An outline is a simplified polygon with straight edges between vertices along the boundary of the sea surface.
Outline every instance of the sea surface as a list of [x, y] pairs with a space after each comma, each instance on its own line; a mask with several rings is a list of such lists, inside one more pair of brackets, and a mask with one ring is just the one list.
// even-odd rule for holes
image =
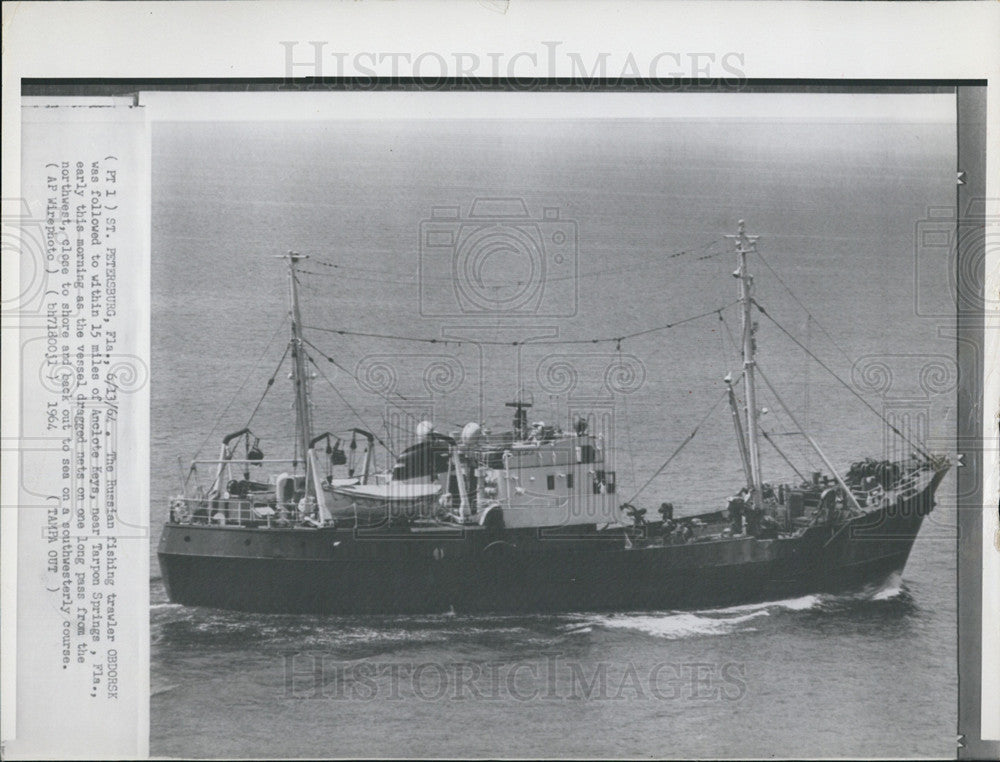
[[[216, 458], [222, 436], [249, 423], [267, 457], [291, 457], [294, 422], [287, 362], [277, 370], [288, 338], [286, 262], [273, 257], [291, 249], [310, 255], [300, 274], [303, 320], [320, 375], [313, 381], [316, 431], [367, 427], [396, 449], [408, 442], [417, 419], [431, 417], [442, 432], [474, 420], [498, 431], [508, 427], [512, 395], [532, 399], [531, 419], [567, 427], [577, 415], [597, 410], [623, 500], [632, 497], [697, 425], [697, 435], [634, 499], [651, 509], [669, 499], [680, 515], [721, 508], [742, 481], [731, 418], [723, 404], [699, 425], [739, 368], [729, 333], [740, 330], [729, 235], [742, 218], [761, 241], [751, 262], [759, 304], [870, 404], [945, 452], [954, 426], [954, 342], [947, 329], [949, 285], [915, 247], [930, 210], [954, 204], [954, 126], [939, 97], [919, 123], [870, 113], [829, 121], [538, 120], [159, 123], [153, 137], [152, 640], [151, 752], [159, 757], [488, 756], [810, 757], [953, 756], [956, 722], [955, 485], [949, 474], [901, 576], [845, 596], [818, 595], [722, 610], [601, 612], [535, 616], [474, 616], [455, 611], [416, 617], [270, 616], [181, 607], [167, 601], [154, 554], [160, 526], [193, 458]], [[791, 414], [765, 389], [763, 426], [799, 471], [821, 468], [791, 420], [808, 428], [835, 464], [908, 452], [857, 397], [803, 354], [774, 323], [758, 314], [759, 363]], [[509, 246], [480, 250], [478, 262], [455, 264], [460, 251], [430, 248], [421, 232], [442, 222], [433, 207], [459, 207], [443, 224], [466, 232], [473, 200], [490, 197], [523, 202], [529, 219], [496, 218]], [[764, 477], [778, 483], [797, 477], [766, 443], [762, 452]], [[517, 248], [516, 239], [545, 250], [545, 264]], [[462, 344], [403, 341], [462, 335]], [[490, 300], [523, 310], [498, 316]], [[454, 272], [467, 279], [462, 294], [453, 287]]]

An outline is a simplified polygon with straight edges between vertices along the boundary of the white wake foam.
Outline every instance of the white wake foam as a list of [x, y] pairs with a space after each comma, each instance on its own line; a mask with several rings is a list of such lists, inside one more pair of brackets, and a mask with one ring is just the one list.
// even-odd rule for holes
[[595, 617], [592, 624], [605, 628], [631, 630], [666, 639], [679, 639], [697, 636], [707, 636], [728, 634], [737, 630], [747, 630], [742, 625], [748, 621], [771, 615], [765, 610], [751, 612], [740, 616], [722, 617], [707, 616], [691, 612], [668, 613], [660, 615], [625, 614]]
[[713, 614], [724, 614], [742, 612], [751, 612], [774, 609], [784, 609], [794, 611], [802, 611], [811, 609], [822, 603], [819, 595], [811, 594], [796, 598], [781, 600], [739, 605], [723, 608], [698, 610], [698, 613]]
[[902, 579], [900, 574], [893, 574], [886, 581], [881, 589], [871, 596], [871, 600], [888, 600], [894, 598], [902, 593]]
[[822, 597], [814, 594], [789, 599], [737, 605], [723, 608], [704, 609], [687, 612], [667, 612], [660, 614], [615, 614], [593, 618], [577, 624], [576, 628], [595, 626], [611, 629], [630, 630], [668, 639], [678, 639], [699, 636], [713, 636], [755, 630], [746, 624], [761, 617], [769, 617], [774, 610], [805, 611], [822, 606]]

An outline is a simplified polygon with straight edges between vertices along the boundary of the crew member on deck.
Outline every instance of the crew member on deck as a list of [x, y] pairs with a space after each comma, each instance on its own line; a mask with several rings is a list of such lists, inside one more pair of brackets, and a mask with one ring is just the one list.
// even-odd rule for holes
[[669, 502], [663, 502], [658, 510], [661, 516], [663, 523], [661, 530], [661, 534], [664, 539], [670, 538], [677, 526], [673, 518], [674, 508], [673, 504]]
[[747, 534], [754, 537], [759, 536], [761, 520], [764, 512], [751, 504], [745, 507], [746, 524]]
[[730, 522], [731, 530], [734, 535], [738, 535], [743, 533], [743, 516], [746, 504], [742, 494], [728, 498], [728, 515]]

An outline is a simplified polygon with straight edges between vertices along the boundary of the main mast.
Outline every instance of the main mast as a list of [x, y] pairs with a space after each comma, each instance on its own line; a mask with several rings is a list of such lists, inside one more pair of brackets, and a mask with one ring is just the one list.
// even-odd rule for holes
[[727, 237], [734, 240], [738, 259], [738, 269], [732, 274], [740, 280], [739, 292], [742, 321], [742, 348], [746, 402], [747, 444], [750, 464], [751, 490], [753, 504], [758, 508], [762, 505], [760, 461], [758, 434], [758, 411], [756, 397], [755, 374], [755, 356], [756, 344], [754, 336], [755, 328], [751, 314], [753, 277], [747, 270], [747, 255], [756, 251], [757, 236], [748, 236], [745, 232], [745, 222], [740, 220], [737, 234]]
[[289, 261], [289, 293], [292, 336], [290, 344], [294, 368], [293, 373], [294, 379], [297, 422], [298, 444], [306, 471], [306, 496], [312, 492], [309, 475], [309, 452], [311, 436], [311, 428], [307, 369], [301, 329], [302, 325], [297, 288], [296, 265], [299, 260], [309, 257], [290, 251], [286, 254], [281, 256]]

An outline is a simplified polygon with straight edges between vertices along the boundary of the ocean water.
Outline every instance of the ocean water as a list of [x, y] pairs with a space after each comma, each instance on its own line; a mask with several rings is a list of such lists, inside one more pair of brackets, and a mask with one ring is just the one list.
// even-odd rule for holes
[[[534, 401], [530, 419], [566, 425], [579, 411], [600, 410], [623, 501], [641, 487], [723, 393], [722, 377], [738, 368], [727, 331], [737, 331], [735, 261], [723, 239], [744, 218], [763, 258], [752, 260], [758, 302], [878, 409], [886, 409], [944, 451], [955, 423], [947, 322], [923, 315], [948, 313], [949, 284], [927, 281], [913, 247], [929, 209], [954, 204], [954, 126], [944, 121], [873, 121], [846, 114], [842, 121], [661, 121], [169, 123], [155, 125], [153, 147], [152, 748], [160, 756], [781, 756], [952, 755], [956, 720], [954, 480], [947, 476], [902, 577], [848, 596], [816, 596], [734, 609], [528, 616], [320, 617], [269, 616], [184, 608], [166, 601], [154, 549], [169, 504], [192, 457], [215, 458], [222, 435], [243, 427], [277, 366], [288, 337], [286, 264], [272, 256], [292, 249], [310, 255], [301, 277], [303, 320], [324, 378], [314, 380], [315, 429], [341, 430], [359, 423], [396, 445], [409, 437], [415, 418], [430, 416], [442, 431], [475, 419], [499, 430], [509, 422], [506, 402], [520, 389]], [[757, 332], [761, 366], [789, 408], [837, 464], [897, 450], [878, 419], [764, 318]], [[458, 230], [477, 197], [519, 198], [533, 221], [529, 239], [576, 232], [545, 265], [505, 249], [481, 258], [463, 295], [452, 289], [455, 252], [430, 250], [421, 234], [436, 207], [459, 207]], [[682, 514], [720, 508], [742, 479], [728, 411], [720, 405], [681, 454], [636, 499], [651, 507], [670, 499]], [[269, 458], [291, 454], [294, 418], [285, 367], [250, 424]], [[819, 466], [772, 395], [763, 393], [763, 425], [800, 470]], [[513, 338], [584, 340], [619, 337], [725, 307], [722, 313], [621, 341], [511, 346]], [[485, 344], [425, 344], [323, 331], [432, 338], [461, 333]], [[498, 316], [481, 305], [512, 303], [536, 287], [528, 316]], [[765, 444], [762, 469], [775, 482], [794, 476], [783, 460]]]

